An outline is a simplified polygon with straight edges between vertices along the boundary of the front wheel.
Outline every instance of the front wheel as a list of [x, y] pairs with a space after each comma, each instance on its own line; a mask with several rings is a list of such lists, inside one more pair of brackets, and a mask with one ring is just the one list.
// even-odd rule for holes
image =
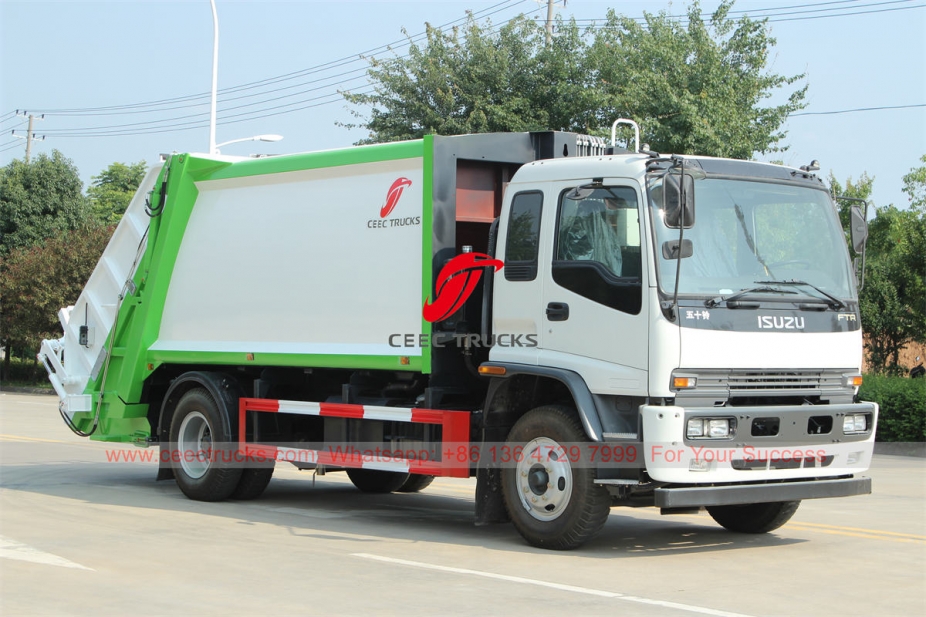
[[780, 502], [723, 506], [710, 506], [706, 508], [710, 515], [718, 524], [731, 531], [754, 534], [766, 533], [779, 528], [788, 522], [800, 505], [801, 501], [791, 501], [787, 502]]
[[507, 444], [516, 459], [502, 468], [502, 486], [505, 503], [512, 521], [519, 533], [531, 544], [538, 547], [559, 550], [573, 549], [583, 544], [599, 532], [607, 520], [611, 502], [607, 489], [594, 483], [595, 477], [594, 469], [571, 462], [565, 448], [588, 440], [573, 410], [562, 406], [544, 406], [535, 409], [522, 416], [509, 433]]

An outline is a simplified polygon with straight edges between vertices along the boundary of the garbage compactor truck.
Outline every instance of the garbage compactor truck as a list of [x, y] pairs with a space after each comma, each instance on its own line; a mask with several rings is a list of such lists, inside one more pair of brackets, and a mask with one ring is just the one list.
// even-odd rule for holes
[[[476, 477], [476, 523], [511, 521], [529, 544], [556, 549], [576, 548], [601, 530], [612, 506], [654, 506], [672, 514], [705, 508], [720, 525], [735, 532], [763, 533], [785, 524], [803, 499], [866, 494], [878, 409], [858, 400], [862, 342], [855, 270], [832, 198], [811, 166], [799, 169], [748, 161], [660, 154], [629, 140], [627, 150], [593, 137], [561, 132], [451, 136], [266, 158], [173, 153], [149, 172], [77, 302], [59, 312], [64, 338], [44, 341], [39, 355], [61, 400], [61, 415], [73, 431], [94, 439], [160, 447], [158, 479], [173, 478], [188, 497], [199, 500], [254, 499], [268, 486], [276, 462], [324, 473], [344, 471], [357, 488], [366, 492], [419, 491], [435, 477]], [[864, 250], [865, 220], [856, 207], [851, 230], [856, 251]]]

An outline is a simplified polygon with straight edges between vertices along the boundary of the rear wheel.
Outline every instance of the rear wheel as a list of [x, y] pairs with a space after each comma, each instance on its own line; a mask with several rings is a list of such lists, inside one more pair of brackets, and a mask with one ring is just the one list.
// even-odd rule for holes
[[731, 531], [754, 534], [766, 533], [779, 528], [788, 522], [800, 505], [800, 501], [781, 502], [722, 506], [710, 506], [706, 508], [710, 515], [718, 524]]
[[583, 544], [599, 532], [607, 520], [611, 501], [606, 489], [594, 483], [595, 477], [594, 469], [571, 461], [564, 448], [587, 441], [585, 434], [573, 409], [561, 406], [544, 406], [532, 410], [519, 419], [509, 434], [507, 444], [516, 460], [502, 468], [502, 487], [506, 506], [513, 523], [521, 535], [531, 544], [537, 547], [564, 550], [575, 548]]
[[434, 481], [435, 477], [430, 475], [409, 474], [408, 478], [397, 490], [397, 492], [410, 493], [419, 492], [430, 485]]
[[174, 449], [171, 458], [175, 478], [182, 492], [189, 498], [204, 501], [217, 501], [229, 498], [237, 487], [242, 475], [242, 469], [235, 459], [236, 453], [229, 418], [223, 416], [227, 411], [218, 405], [206, 389], [198, 388], [186, 392], [177, 404], [171, 423], [170, 440]]
[[256, 467], [250, 467], [243, 470], [240, 481], [231, 496], [232, 499], [241, 500], [249, 500], [258, 498], [264, 491], [269, 484], [274, 471], [274, 461], [255, 463]]
[[348, 468], [347, 474], [352, 483], [361, 491], [369, 493], [391, 493], [400, 489], [409, 478], [408, 472], [396, 472], [368, 469]]

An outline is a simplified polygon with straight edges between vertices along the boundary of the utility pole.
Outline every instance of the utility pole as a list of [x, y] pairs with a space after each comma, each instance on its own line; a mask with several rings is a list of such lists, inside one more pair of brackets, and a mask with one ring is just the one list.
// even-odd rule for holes
[[[552, 44], [553, 35], [554, 9], [554, 5], [556, 4], [556, 0], [547, 0], [547, 16], [545, 25], [546, 33], [545, 42], [548, 47]], [[566, 0], [563, 0], [563, 7], [566, 7]]]
[[554, 1], [556, 0], [548, 0], [547, 12], [546, 27], [546, 46], [550, 46], [552, 44], [553, 32], [554, 3]]
[[37, 137], [33, 131], [34, 122], [36, 119], [40, 120], [44, 119], [44, 114], [37, 117], [32, 114], [27, 114], [26, 110], [21, 113], [17, 109], [17, 114], [28, 118], [28, 123], [27, 132], [25, 136], [15, 134], [15, 129], [10, 133], [15, 137], [25, 139], [26, 143], [25, 162], [29, 163], [31, 155], [31, 144], [33, 139], [40, 141], [44, 141], [45, 137], [43, 135], [41, 138]]
[[212, 77], [210, 120], [209, 154], [217, 154], [216, 139], [217, 90], [218, 53], [219, 37], [219, 27], [215, 0], [210, 0], [213, 19], [213, 54]]

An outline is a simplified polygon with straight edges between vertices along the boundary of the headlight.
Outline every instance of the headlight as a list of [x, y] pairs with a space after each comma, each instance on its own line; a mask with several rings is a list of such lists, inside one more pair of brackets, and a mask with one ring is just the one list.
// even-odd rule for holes
[[857, 433], [862, 433], [867, 431], [867, 416], [864, 414], [850, 414], [844, 417], [843, 430], [844, 434]]
[[724, 439], [732, 437], [735, 432], [736, 425], [734, 420], [730, 418], [700, 418], [692, 418], [688, 420], [686, 430], [686, 435], [688, 439]]
[[687, 429], [687, 437], [690, 438], [704, 437], [704, 419], [698, 418], [688, 420]]
[[713, 419], [709, 421], [709, 437], [714, 438], [719, 438], [728, 437], [730, 434], [730, 424], [728, 419]]

